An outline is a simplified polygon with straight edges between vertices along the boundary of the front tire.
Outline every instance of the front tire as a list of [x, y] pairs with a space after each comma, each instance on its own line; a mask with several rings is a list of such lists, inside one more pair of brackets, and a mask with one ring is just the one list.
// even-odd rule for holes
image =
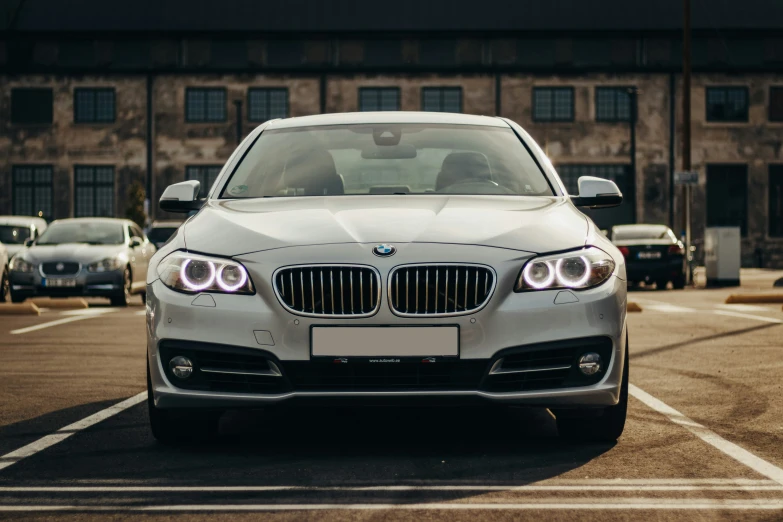
[[5, 302], [9, 299], [10, 289], [10, 284], [9, 277], [7, 269], [4, 269], [0, 277], [0, 302]]
[[673, 288], [679, 290], [681, 290], [685, 288], [685, 275], [681, 275], [673, 281]]
[[147, 401], [149, 418], [152, 434], [158, 442], [168, 445], [208, 441], [217, 438], [220, 414], [216, 412], [191, 409], [160, 409], [155, 406], [148, 360], [147, 371]]
[[122, 307], [127, 306], [130, 300], [131, 294], [131, 286], [132, 282], [130, 269], [126, 267], [123, 273], [123, 286], [122, 293], [112, 297], [110, 299], [111, 306]]
[[627, 414], [629, 379], [629, 362], [628, 341], [626, 337], [626, 348], [620, 397], [618, 404], [604, 408], [598, 416], [582, 417], [570, 417], [557, 415], [556, 421], [560, 437], [573, 441], [586, 442], [599, 442], [608, 443], [615, 442], [623, 433]]

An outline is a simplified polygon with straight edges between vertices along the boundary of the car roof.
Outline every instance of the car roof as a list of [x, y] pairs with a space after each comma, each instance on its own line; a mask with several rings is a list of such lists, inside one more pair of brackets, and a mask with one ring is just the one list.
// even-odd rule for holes
[[28, 226], [33, 224], [40, 228], [42, 225], [45, 229], [46, 222], [43, 218], [32, 216], [0, 216], [0, 225], [24, 226]]
[[266, 130], [315, 126], [363, 124], [423, 123], [454, 125], [464, 125], [487, 126], [503, 128], [510, 128], [506, 122], [496, 117], [451, 113], [403, 111], [386, 111], [382, 112], [363, 112], [324, 114], [273, 120]]
[[161, 227], [179, 227], [185, 221], [179, 220], [156, 220], [151, 224], [150, 228]]
[[659, 224], [628, 224], [624, 225], [618, 225], [611, 227], [616, 230], [624, 230], [665, 230], [669, 228], [667, 225]]
[[120, 224], [134, 224], [130, 220], [118, 218], [98, 217], [82, 217], [80, 218], [70, 218], [60, 219], [53, 221], [50, 225], [57, 223], [82, 222], [110, 222]]

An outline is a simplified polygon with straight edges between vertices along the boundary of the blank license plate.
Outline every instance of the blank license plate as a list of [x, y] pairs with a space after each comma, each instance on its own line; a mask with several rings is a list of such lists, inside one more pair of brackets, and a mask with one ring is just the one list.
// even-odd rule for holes
[[44, 286], [49, 287], [76, 287], [76, 279], [70, 278], [57, 278], [55, 279], [44, 279]]
[[641, 259], [657, 259], [661, 258], [661, 252], [656, 251], [652, 251], [650, 252], [639, 252], [638, 254], [638, 258]]
[[313, 327], [311, 331], [312, 356], [361, 357], [388, 356], [400, 357], [419, 356], [459, 356], [459, 330], [458, 326], [436, 327]]

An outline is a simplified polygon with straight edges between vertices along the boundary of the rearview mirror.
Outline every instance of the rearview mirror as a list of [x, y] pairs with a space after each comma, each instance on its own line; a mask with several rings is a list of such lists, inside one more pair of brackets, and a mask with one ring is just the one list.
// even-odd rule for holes
[[612, 181], [596, 177], [588, 176], [583, 176], [578, 179], [579, 196], [571, 196], [571, 200], [574, 205], [580, 207], [586, 207], [595, 209], [600, 208], [605, 208], [617, 206], [622, 203], [622, 194], [616, 184]]
[[142, 245], [142, 240], [139, 236], [135, 236], [130, 238], [129, 248], [133, 248], [138, 247]]
[[198, 195], [200, 190], [200, 182], [196, 180], [190, 180], [171, 185], [166, 188], [162, 195], [159, 203], [162, 210], [177, 213], [186, 213], [193, 210], [197, 210], [201, 208], [203, 201], [198, 199]]

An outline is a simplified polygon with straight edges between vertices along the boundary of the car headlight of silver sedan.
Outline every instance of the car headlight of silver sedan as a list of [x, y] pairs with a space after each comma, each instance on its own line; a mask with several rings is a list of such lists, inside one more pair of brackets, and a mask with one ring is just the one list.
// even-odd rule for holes
[[113, 258], [108, 258], [92, 263], [87, 266], [87, 270], [90, 272], [105, 272], [119, 270], [123, 264], [121, 260], [117, 257], [111, 257]]
[[609, 254], [595, 247], [589, 247], [580, 250], [545, 256], [535, 257], [529, 260], [522, 269], [518, 277], [514, 290], [518, 292], [558, 289], [569, 289], [580, 290], [598, 286], [607, 280], [615, 270], [615, 262]]
[[23, 273], [30, 273], [34, 271], [35, 265], [19, 256], [14, 256], [11, 260], [9, 264], [9, 270], [11, 271]]
[[161, 261], [157, 268], [157, 272], [163, 284], [174, 290], [187, 293], [210, 292], [237, 294], [253, 294], [254, 290], [251, 280], [245, 268], [239, 263], [228, 259], [218, 258], [183, 252], [174, 252]]

